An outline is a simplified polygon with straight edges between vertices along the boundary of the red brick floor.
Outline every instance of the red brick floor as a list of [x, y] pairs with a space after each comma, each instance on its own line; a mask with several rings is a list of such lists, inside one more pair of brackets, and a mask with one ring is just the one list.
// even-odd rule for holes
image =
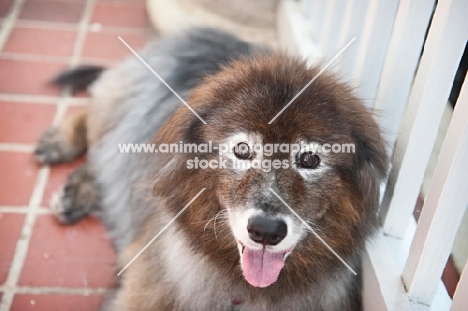
[[86, 161], [85, 157], [69, 163], [53, 167], [40, 167], [34, 162], [31, 151], [41, 132], [66, 115], [85, 108], [86, 94], [82, 93], [72, 100], [46, 83], [61, 70], [75, 64], [84, 63], [113, 64], [132, 53], [116, 38], [121, 35], [135, 49], [141, 48], [147, 39], [148, 27], [144, 0], [24, 0], [0, 0], [0, 26], [0, 36], [6, 37], [5, 43], [0, 45], [0, 309], [24, 311], [31, 310], [98, 310], [106, 289], [114, 285], [116, 278], [115, 268], [116, 256], [104, 227], [97, 219], [89, 218], [73, 226], [62, 226], [57, 223], [49, 208], [51, 196], [65, 183], [67, 175]]

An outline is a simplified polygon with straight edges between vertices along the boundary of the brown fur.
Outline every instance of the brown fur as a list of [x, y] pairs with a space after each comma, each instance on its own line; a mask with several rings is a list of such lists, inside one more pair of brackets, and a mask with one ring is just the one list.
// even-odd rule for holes
[[36, 146], [34, 152], [37, 161], [44, 164], [52, 164], [66, 162], [72, 160], [85, 153], [88, 144], [87, 139], [87, 113], [86, 110], [77, 112], [68, 116], [61, 122], [59, 126], [48, 129], [41, 137]]
[[[303, 63], [282, 55], [260, 55], [253, 58], [236, 61], [221, 72], [206, 79], [202, 85], [194, 90], [189, 103], [209, 125], [204, 125], [186, 108], [179, 109], [157, 135], [156, 142], [163, 143], [219, 141], [223, 137], [239, 129], [261, 133], [266, 143], [293, 143], [301, 136], [321, 142], [356, 143], [357, 154], [335, 154], [333, 160], [334, 171], [311, 187], [291, 170], [276, 171], [276, 185], [285, 201], [323, 230], [318, 233], [339, 255], [356, 264], [365, 240], [377, 225], [376, 212], [379, 182], [388, 169], [385, 149], [377, 125], [369, 113], [348, 87], [338, 82], [333, 75], [323, 74], [270, 126], [268, 121], [305, 85], [318, 73], [318, 69], [305, 70]], [[193, 249], [205, 256], [242, 293], [242, 297], [253, 305], [275, 305], [279, 297], [300, 297], [320, 293], [323, 289], [316, 287], [327, 279], [338, 277], [340, 273], [349, 273], [334, 255], [312, 235], [303, 240], [290, 256], [277, 282], [267, 288], [255, 288], [247, 284], [239, 270], [239, 256], [234, 239], [225, 224], [218, 224], [225, 232], [216, 239], [214, 227], [205, 228], [206, 221], [214, 217], [228, 205], [242, 204], [252, 197], [264, 181], [261, 171], [252, 170], [239, 177], [222, 170], [187, 170], [183, 164], [190, 155], [172, 155], [160, 155], [163, 159], [160, 169], [171, 160], [181, 165], [173, 165], [170, 173], [158, 175], [154, 187], [154, 194], [159, 197], [173, 197], [165, 206], [174, 214], [203, 188], [208, 188], [176, 221]], [[148, 252], [142, 255], [126, 273], [117, 305], [136, 306], [131, 310], [173, 310], [171, 301], [176, 298], [167, 292], [149, 308], [137, 304], [144, 302], [133, 295], [149, 296], [159, 292], [160, 283], [156, 281], [140, 282], [150, 275], [159, 275], [157, 260]], [[139, 237], [127, 250], [131, 255], [143, 247], [149, 239]], [[347, 295], [351, 305], [358, 304], [356, 286]], [[160, 216], [154, 215], [148, 219], [146, 229], [150, 232]], [[216, 158], [216, 154], [197, 154], [201, 158]], [[318, 202], [320, 209], [311, 211], [311, 202]], [[273, 154], [281, 159], [285, 155]], [[357, 278], [352, 282], [359, 283]]]

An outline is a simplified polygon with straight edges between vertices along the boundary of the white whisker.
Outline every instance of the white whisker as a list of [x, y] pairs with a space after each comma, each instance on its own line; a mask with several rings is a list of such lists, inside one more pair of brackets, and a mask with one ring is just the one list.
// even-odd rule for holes
[[214, 228], [213, 228], [215, 235], [215, 237], [219, 244], [216, 231], [216, 222], [219, 216], [220, 217], [221, 215], [221, 219], [225, 218], [225, 213], [228, 211], [224, 210], [221, 210], [215, 215], [207, 221], [204, 227], [203, 236], [203, 240], [204, 246], [205, 248], [205, 242], [204, 235], [205, 237], [206, 230], [211, 221], [214, 221]]

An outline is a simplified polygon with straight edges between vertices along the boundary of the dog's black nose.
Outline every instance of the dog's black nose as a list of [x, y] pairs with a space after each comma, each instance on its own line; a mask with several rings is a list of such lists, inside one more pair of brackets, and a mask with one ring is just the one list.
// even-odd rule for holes
[[247, 227], [250, 239], [258, 243], [266, 245], [276, 245], [282, 241], [286, 237], [287, 233], [287, 227], [286, 223], [282, 220], [264, 217], [260, 216], [257, 216], [249, 219]]

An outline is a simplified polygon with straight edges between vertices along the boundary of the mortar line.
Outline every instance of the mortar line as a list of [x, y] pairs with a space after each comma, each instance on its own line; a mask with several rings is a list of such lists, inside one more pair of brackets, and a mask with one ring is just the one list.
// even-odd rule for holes
[[33, 145], [32, 144], [12, 143], [0, 143], [0, 151], [3, 152], [12, 152], [27, 153], [31, 153], [33, 149]]
[[12, 52], [4, 52], [0, 55], [0, 59], [17, 61], [30, 62], [52, 63], [55, 64], [66, 64], [70, 62], [71, 57], [69, 56], [46, 55], [28, 53]]
[[59, 100], [65, 101], [66, 100], [69, 106], [85, 106], [89, 103], [89, 98], [69, 97], [65, 98], [48, 96], [38, 95], [26, 95], [20, 94], [0, 93], [0, 101], [20, 102], [26, 104], [38, 104], [57, 105]]
[[46, 96], [42, 95], [30, 95], [6, 93], [0, 93], [0, 100], [2, 101], [6, 101], [21, 102], [35, 104], [47, 104], [56, 105], [56, 104], [59, 99], [59, 97]]
[[16, 24], [17, 27], [26, 28], [32, 28], [50, 30], [58, 30], [73, 31], [77, 31], [78, 29], [78, 23], [69, 23], [65, 22], [49, 21], [31, 20], [26, 18], [22, 18], [22, 19], [17, 21]]
[[[15, 292], [19, 294], [61, 294], [84, 295], [101, 295], [105, 293], [109, 288], [101, 287], [92, 288], [86, 287], [80, 288], [70, 287], [66, 287], [36, 286], [15, 286]], [[5, 285], [0, 286], [0, 291], [5, 290]]]
[[[29, 208], [28, 206], [0, 206], [0, 214], [5, 213], [21, 214], [25, 214], [28, 212]], [[51, 210], [47, 207], [42, 206], [38, 208], [37, 212], [40, 214], [53, 214], [53, 211]]]
[[[37, 20], [21, 19], [16, 22], [16, 27], [27, 28], [33, 28], [49, 30], [79, 31], [79, 23], [73, 23], [50, 21], [41, 21]], [[93, 33], [97, 33], [127, 35], [146, 35], [148, 30], [147, 28], [129, 27], [124, 27], [103, 25], [100, 23], [93, 23], [89, 25], [95, 24], [99, 24], [103, 27], [99, 30], [89, 30]]]
[[28, 210], [29, 210], [28, 206], [0, 206], [0, 218], [4, 216], [2, 215], [6, 213], [9, 214], [27, 214]]

